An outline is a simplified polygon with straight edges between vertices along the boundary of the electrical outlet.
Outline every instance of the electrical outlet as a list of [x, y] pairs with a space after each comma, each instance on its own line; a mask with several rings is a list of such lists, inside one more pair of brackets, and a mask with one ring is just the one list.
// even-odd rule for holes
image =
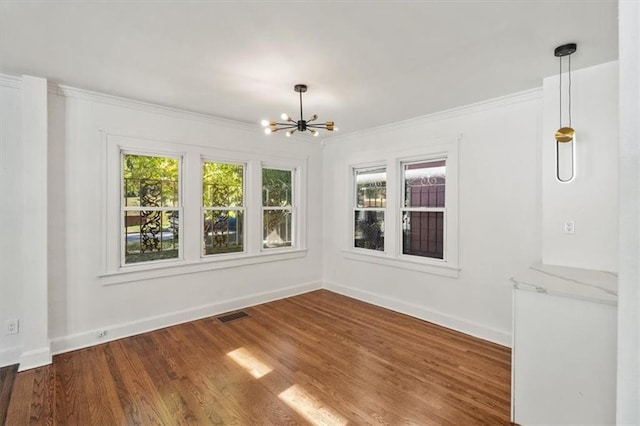
[[566, 221], [564, 225], [564, 233], [567, 234], [574, 234], [575, 232], [575, 222], [572, 220], [568, 220], [570, 221]]
[[7, 335], [14, 334], [18, 334], [19, 332], [19, 320], [17, 319], [9, 319], [5, 321], [5, 334]]
[[97, 333], [97, 337], [100, 338], [105, 337], [107, 335], [107, 331], [105, 330], [99, 330]]

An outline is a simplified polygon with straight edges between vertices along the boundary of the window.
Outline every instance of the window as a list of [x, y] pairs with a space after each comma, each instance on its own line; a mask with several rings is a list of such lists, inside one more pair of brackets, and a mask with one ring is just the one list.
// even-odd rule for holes
[[244, 165], [209, 162], [204, 161], [202, 165], [202, 181], [203, 255], [210, 255], [239, 252], [244, 252], [244, 169]]
[[448, 137], [429, 140], [414, 140], [395, 143], [390, 132], [388, 136], [389, 147], [382, 150], [354, 151], [344, 156], [344, 181], [348, 178], [353, 182], [347, 188], [349, 196], [335, 199], [349, 201], [336, 207], [344, 206], [344, 221], [340, 222], [338, 231], [343, 235], [343, 252], [346, 259], [454, 278], [459, 276], [458, 210], [458, 149], [460, 138]]
[[401, 210], [402, 224], [402, 254], [439, 259], [444, 259], [445, 223], [446, 160], [440, 159], [407, 163], [402, 163], [403, 192], [404, 202]]
[[293, 206], [293, 171], [273, 168], [266, 168], [262, 167], [262, 212], [263, 234], [263, 248], [267, 249], [292, 246], [293, 236], [293, 219], [294, 215]]
[[105, 188], [101, 192], [102, 229], [95, 231], [103, 235], [101, 281], [105, 285], [197, 272], [209, 271], [282, 260], [297, 259], [306, 256], [306, 198], [300, 194], [307, 186], [307, 159], [293, 156], [286, 157], [181, 143], [111, 134], [102, 132], [105, 154], [103, 167]]
[[354, 169], [355, 194], [354, 219], [354, 247], [371, 250], [384, 251], [385, 214], [386, 204], [386, 167], [376, 167], [378, 168], [360, 169]]
[[179, 236], [181, 216], [180, 181], [180, 158], [128, 154], [124, 153], [120, 156], [122, 160], [122, 183], [121, 214], [123, 227], [122, 238], [122, 264], [128, 264], [180, 258]]

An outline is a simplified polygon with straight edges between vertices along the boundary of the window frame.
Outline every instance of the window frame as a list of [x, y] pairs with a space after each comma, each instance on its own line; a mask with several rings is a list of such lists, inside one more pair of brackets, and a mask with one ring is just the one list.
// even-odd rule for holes
[[[261, 239], [260, 248], [260, 252], [264, 253], [267, 252], [283, 251], [295, 249], [299, 247], [298, 235], [299, 217], [297, 202], [299, 196], [298, 191], [299, 169], [290, 165], [286, 165], [279, 163], [261, 162], [260, 169], [260, 202], [261, 210], [260, 221], [260, 235]], [[265, 206], [263, 200], [262, 191], [264, 190], [263, 173], [264, 169], [287, 171], [291, 173], [291, 202], [290, 206]], [[288, 246], [272, 247], [265, 247], [264, 223], [265, 211], [289, 211], [291, 216], [291, 244]]]
[[[447, 239], [448, 235], [447, 226], [448, 219], [447, 208], [447, 189], [448, 185], [445, 179], [445, 207], [405, 207], [405, 174], [404, 166], [407, 165], [441, 161], [445, 161], [445, 168], [448, 168], [448, 162], [447, 155], [436, 155], [438, 154], [424, 157], [420, 157], [409, 159], [399, 160], [398, 167], [400, 173], [399, 184], [400, 182], [399, 212], [400, 228], [398, 246], [398, 257], [405, 258], [417, 261], [426, 261], [442, 263], [447, 263]], [[404, 222], [403, 218], [404, 212], [443, 212], [443, 259], [438, 258], [408, 254], [404, 254], [403, 239]]]
[[[308, 157], [285, 153], [268, 154], [212, 147], [202, 143], [198, 144], [164, 141], [158, 138], [131, 136], [99, 130], [103, 159], [99, 164], [102, 184], [96, 200], [100, 205], [99, 210], [101, 226], [99, 233], [101, 260], [99, 276], [101, 285], [111, 285], [178, 275], [231, 268], [276, 261], [305, 258], [307, 250], [306, 198]], [[124, 250], [122, 202], [123, 178], [121, 152], [162, 157], [180, 158], [180, 198], [181, 202], [180, 221], [180, 258], [122, 264]], [[203, 257], [202, 174], [202, 160], [244, 165], [244, 198], [245, 204], [244, 251]], [[263, 164], [271, 167], [296, 171], [292, 177], [295, 190], [293, 194], [295, 218], [295, 246], [278, 248], [266, 251], [262, 250], [261, 203], [261, 168]]]
[[[178, 211], [178, 229], [182, 231], [184, 210], [183, 201], [182, 173], [183, 167], [183, 156], [179, 154], [171, 154], [163, 152], [144, 151], [140, 150], [121, 148], [120, 153], [119, 171], [120, 179], [120, 268], [126, 268], [134, 266], [157, 264], [158, 263], [170, 263], [184, 259], [183, 237], [178, 239], [178, 256], [174, 258], [161, 259], [130, 263], [126, 263], [126, 238], [123, 237], [127, 234], [125, 216], [125, 212], [130, 211]], [[162, 158], [170, 158], [178, 160], [178, 207], [126, 206], [125, 197], [124, 158], [128, 155]]]
[[[350, 232], [350, 248], [357, 251], [362, 251], [366, 253], [386, 253], [387, 249], [386, 231], [388, 220], [388, 215], [387, 213], [389, 204], [388, 201], [388, 179], [389, 171], [386, 163], [379, 163], [377, 164], [371, 164], [360, 166], [352, 166], [351, 171], [351, 202], [352, 210]], [[368, 211], [383, 212], [383, 223], [385, 231], [383, 231], [383, 250], [378, 250], [355, 246], [355, 222], [357, 211], [367, 212]], [[385, 174], [385, 207], [380, 208], [370, 207], [358, 207], [358, 192], [357, 173], [378, 170], [383, 169]]]
[[[221, 257], [225, 256], [232, 257], [248, 253], [247, 244], [247, 235], [246, 228], [248, 215], [247, 210], [247, 162], [223, 160], [206, 156], [201, 156], [200, 175], [200, 187], [201, 191], [200, 196], [200, 227], [203, 238], [202, 243], [202, 249], [199, 256], [204, 259], [208, 259], [214, 257]], [[242, 206], [228, 207], [215, 206], [211, 207], [205, 207], [203, 202], [204, 196], [202, 189], [204, 184], [203, 167], [204, 163], [210, 163], [242, 166]], [[206, 245], [204, 239], [204, 212], [207, 211], [242, 211], [243, 217], [242, 251], [225, 253], [220, 253], [206, 254]], [[236, 233], [238, 228], [236, 221]]]
[[[454, 137], [441, 137], [425, 141], [407, 142], [393, 146], [390, 141], [388, 148], [373, 151], [353, 153], [344, 159], [345, 168], [349, 174], [350, 183], [346, 197], [347, 205], [344, 230], [348, 235], [343, 241], [342, 253], [345, 259], [453, 278], [457, 278], [459, 273], [459, 203], [458, 199], [459, 187], [458, 175], [459, 163], [459, 145], [462, 135]], [[445, 189], [445, 214], [443, 250], [443, 259], [402, 254], [402, 217], [401, 213], [403, 206], [403, 164], [433, 160], [446, 159], [447, 181]], [[385, 252], [355, 248], [353, 243], [354, 227], [354, 169], [379, 166], [386, 165], [387, 173], [387, 211], [385, 215]]]

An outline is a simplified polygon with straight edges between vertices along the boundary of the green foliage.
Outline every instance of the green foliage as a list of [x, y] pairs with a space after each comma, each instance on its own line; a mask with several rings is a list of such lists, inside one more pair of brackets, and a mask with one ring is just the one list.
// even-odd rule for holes
[[263, 199], [263, 206], [280, 207], [290, 206], [292, 203], [292, 172], [288, 170], [262, 168]]
[[179, 163], [178, 159], [173, 158], [136, 155], [125, 155], [123, 159], [123, 166], [124, 190], [127, 206], [176, 206], [178, 202], [178, 171]]
[[209, 207], [227, 207], [242, 206], [243, 202], [243, 166], [234, 164], [216, 163], [205, 162], [202, 169], [203, 175], [203, 205]]
[[124, 155], [124, 179], [131, 179], [167, 180], [174, 181], [178, 181], [178, 168], [179, 162], [177, 158], [158, 157], [135, 155]]

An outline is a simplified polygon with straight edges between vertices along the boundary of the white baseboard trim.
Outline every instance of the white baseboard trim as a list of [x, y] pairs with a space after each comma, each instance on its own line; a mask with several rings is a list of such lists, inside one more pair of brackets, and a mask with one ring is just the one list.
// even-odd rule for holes
[[[215, 303], [159, 315], [125, 323], [109, 325], [102, 328], [56, 338], [51, 341], [51, 350], [54, 355], [84, 348], [176, 325], [256, 305], [321, 289], [322, 282], [311, 282], [256, 294], [244, 297], [235, 298]], [[99, 329], [106, 331], [106, 336], [98, 337]]]
[[0, 367], [3, 367], [20, 363], [20, 357], [22, 353], [22, 346], [15, 346], [17, 347], [4, 348], [0, 350]]
[[460, 332], [507, 347], [511, 347], [512, 341], [510, 333], [499, 330], [450, 315], [387, 296], [374, 293], [356, 288], [325, 281], [324, 288], [331, 291], [404, 314], [430, 322]]
[[49, 346], [44, 347], [24, 352], [20, 355], [19, 362], [19, 366], [18, 371], [20, 372], [35, 368], [44, 366], [52, 363], [52, 354]]

